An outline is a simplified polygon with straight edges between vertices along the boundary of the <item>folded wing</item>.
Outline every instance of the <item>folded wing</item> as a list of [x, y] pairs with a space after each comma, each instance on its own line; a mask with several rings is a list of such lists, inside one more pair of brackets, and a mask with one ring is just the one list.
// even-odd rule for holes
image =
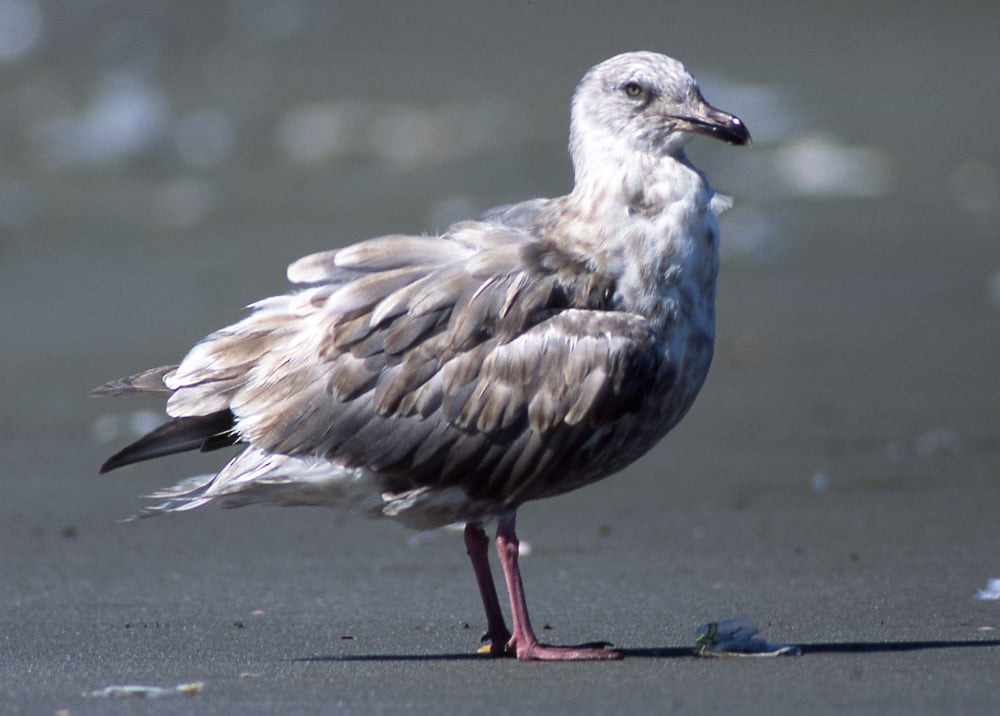
[[472, 497], [491, 499], [502, 494], [510, 504], [557, 490], [547, 471], [556, 461], [585, 464], [615, 450], [603, 437], [616, 422], [636, 414], [651, 391], [669, 388], [671, 371], [660, 340], [643, 317], [613, 310], [613, 283], [535, 239], [525, 229], [486, 222], [457, 224], [445, 237], [389, 236], [306, 257], [289, 267], [290, 280], [308, 285], [298, 292], [257, 302], [248, 318], [206, 337], [178, 365], [103, 386], [104, 393], [169, 392], [168, 411], [175, 422], [131, 446], [136, 459], [120, 458], [108, 468], [185, 449], [206, 448], [237, 441], [280, 455], [320, 456], [346, 468], [363, 467], [376, 472], [388, 492], [459, 485]]

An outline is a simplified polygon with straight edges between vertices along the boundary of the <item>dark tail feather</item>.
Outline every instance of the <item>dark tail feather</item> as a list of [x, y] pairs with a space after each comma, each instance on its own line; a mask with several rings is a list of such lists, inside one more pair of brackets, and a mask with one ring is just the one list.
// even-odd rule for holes
[[207, 451], [230, 446], [237, 443], [238, 439], [232, 432], [234, 417], [230, 410], [225, 410], [207, 415], [176, 418], [152, 431], [126, 447], [108, 459], [100, 468], [100, 472], [104, 473], [123, 466], [172, 454], [195, 450]]

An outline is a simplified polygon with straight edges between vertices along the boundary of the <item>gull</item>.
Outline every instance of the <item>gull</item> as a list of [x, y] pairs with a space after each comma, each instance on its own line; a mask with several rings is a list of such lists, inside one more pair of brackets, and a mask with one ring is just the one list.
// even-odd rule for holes
[[[689, 161], [683, 148], [694, 135], [707, 135], [740, 146], [751, 141], [743, 121], [706, 103], [696, 82], [679, 61], [653, 52], [629, 52], [604, 61], [587, 71], [573, 95], [569, 146], [576, 180], [570, 194], [495, 208], [476, 220], [456, 223], [439, 236], [389, 235], [300, 258], [286, 272], [296, 291], [255, 302], [245, 318], [206, 337], [179, 362], [105, 384], [92, 392], [99, 396], [147, 394], [165, 398], [169, 421], [109, 458], [101, 472], [178, 452], [235, 446], [241, 450], [218, 473], [193, 477], [151, 496], [162, 501], [146, 513], [185, 511], [213, 502], [232, 507], [258, 503], [336, 507], [393, 519], [418, 530], [464, 522], [464, 537], [486, 613], [485, 652], [529, 661], [621, 658], [605, 641], [561, 647], [539, 643], [530, 622], [519, 567], [515, 515], [522, 503], [571, 491], [617, 472], [647, 452], [687, 413], [707, 376], [713, 350], [719, 234], [716, 215], [730, 205]], [[507, 627], [492, 576], [484, 525], [496, 521], [495, 543], [510, 599], [512, 630]]]

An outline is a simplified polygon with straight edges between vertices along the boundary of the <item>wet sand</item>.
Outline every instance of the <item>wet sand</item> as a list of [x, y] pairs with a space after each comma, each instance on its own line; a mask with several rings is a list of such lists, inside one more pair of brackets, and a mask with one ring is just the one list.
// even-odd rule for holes
[[[904, 5], [853, 18], [777, 4], [763, 11], [719, 4], [677, 20], [657, 6], [646, 23], [535, 8], [500, 15], [328, 15], [302, 3], [303, 21], [232, 39], [232, 17], [139, 17], [124, 11], [119, 36], [47, 7], [47, 43], [9, 72], [0, 117], [17, 131], [0, 182], [0, 284], [5, 396], [0, 414], [5, 496], [0, 505], [0, 692], [9, 712], [305, 713], [510, 712], [995, 713], [1000, 706], [1000, 601], [974, 598], [1000, 571], [1000, 409], [995, 368], [1000, 357], [999, 122], [993, 110], [996, 10], [972, 3], [941, 14]], [[213, 510], [123, 524], [147, 492], [220, 464], [216, 456], [181, 457], [98, 477], [96, 467], [156, 405], [87, 400], [87, 389], [108, 379], [177, 358], [195, 339], [239, 315], [239, 306], [284, 288], [284, 265], [307, 252], [390, 231], [432, 229], [456, 206], [471, 209], [567, 188], [566, 103], [580, 72], [602, 57], [637, 46], [663, 50], [684, 60], [701, 79], [710, 102], [744, 116], [758, 143], [748, 152], [698, 142], [691, 155], [739, 204], [724, 220], [717, 357], [705, 390], [686, 421], [643, 461], [598, 485], [522, 509], [518, 530], [532, 551], [522, 562], [533, 619], [552, 643], [606, 639], [629, 653], [622, 663], [526, 664], [475, 657], [483, 614], [458, 532], [412, 533], [394, 525], [302, 509]], [[104, 71], [132, 53], [168, 106], [159, 138], [110, 160], [68, 160], [24, 125], [27, 107], [87, 106]], [[485, 111], [509, 140], [471, 139], [464, 153], [380, 154], [373, 143], [303, 163], [276, 139], [290, 109], [347, 97], [413, 131], [415, 116], [435, 127]], [[754, 618], [768, 639], [802, 645], [803, 656], [768, 659], [699, 659], [689, 655], [699, 624], [741, 614]], [[232, 147], [203, 167], [177, 148], [178, 122], [205, 107], [222, 107], [233, 126]], [[146, 701], [83, 695], [113, 684], [173, 685], [203, 681], [201, 692]], [[254, 75], [243, 88], [219, 69], [235, 64]], [[225, 149], [209, 130], [203, 152]], [[226, 76], [231, 93], [211, 91]], [[56, 88], [79, 87], [56, 102]], [[479, 43], [458, 33], [482, 30]]]

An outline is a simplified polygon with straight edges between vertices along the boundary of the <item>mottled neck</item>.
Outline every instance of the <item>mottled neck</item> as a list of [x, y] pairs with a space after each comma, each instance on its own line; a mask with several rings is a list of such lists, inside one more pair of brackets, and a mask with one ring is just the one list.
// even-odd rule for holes
[[612, 144], [606, 147], [590, 147], [574, 156], [575, 184], [573, 191], [566, 197], [567, 211], [579, 219], [579, 231], [569, 238], [592, 255], [621, 252], [617, 244], [639, 238], [638, 234], [647, 235], [641, 243], [655, 242], [666, 252], [670, 243], [681, 238], [675, 229], [684, 229], [695, 217], [706, 212], [713, 193], [702, 175], [688, 161], [681, 149], [674, 155], [657, 156], [653, 154], [623, 151]]
[[568, 250], [585, 259], [593, 269], [615, 281], [623, 306], [649, 316], [663, 313], [666, 298], [675, 294], [683, 284], [693, 281], [711, 295], [717, 263], [717, 225], [710, 204], [713, 193], [704, 178], [679, 149], [674, 155], [660, 156], [635, 152], [611, 154], [590, 148], [584, 155], [587, 159], [576, 163], [576, 185], [566, 200], [567, 214], [573, 217], [562, 231]]

